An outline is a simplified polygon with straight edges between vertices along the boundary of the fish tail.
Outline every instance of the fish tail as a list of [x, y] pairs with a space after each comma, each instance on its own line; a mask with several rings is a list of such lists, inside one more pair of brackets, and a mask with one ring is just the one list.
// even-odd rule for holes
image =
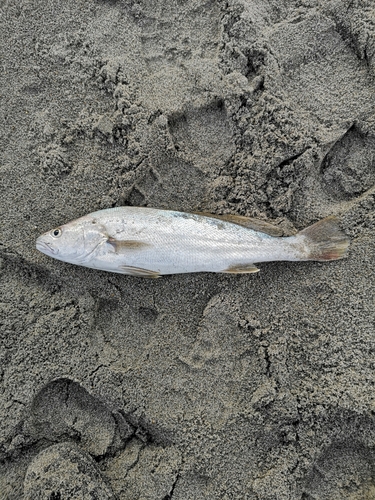
[[329, 216], [303, 230], [297, 234], [297, 238], [300, 236], [304, 236], [304, 242], [305, 246], [304, 257], [307, 260], [322, 261], [328, 261], [341, 259], [346, 257], [349, 244], [349, 240], [339, 227], [338, 220], [335, 216]]

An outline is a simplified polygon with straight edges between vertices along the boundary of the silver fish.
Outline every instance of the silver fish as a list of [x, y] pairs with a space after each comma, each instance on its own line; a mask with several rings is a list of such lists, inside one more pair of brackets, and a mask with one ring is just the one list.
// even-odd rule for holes
[[167, 274], [202, 272], [213, 272], [238, 274], [258, 272], [255, 263], [271, 261], [329, 261], [344, 258], [350, 242], [339, 228], [336, 217], [327, 217], [293, 236], [277, 237], [273, 226], [246, 217], [236, 216], [222, 216], [191, 213], [140, 207], [120, 207], [97, 211], [56, 228], [40, 236], [36, 242], [36, 248], [47, 255], [59, 260], [96, 269], [136, 276], [155, 278]]

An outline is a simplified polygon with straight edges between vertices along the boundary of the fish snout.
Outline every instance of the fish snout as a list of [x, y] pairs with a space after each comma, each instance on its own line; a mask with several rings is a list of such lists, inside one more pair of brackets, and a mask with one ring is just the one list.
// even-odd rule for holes
[[45, 241], [41, 235], [36, 241], [36, 248], [41, 252], [48, 255], [55, 255], [58, 253], [58, 249], [54, 248], [53, 249], [52, 243]]

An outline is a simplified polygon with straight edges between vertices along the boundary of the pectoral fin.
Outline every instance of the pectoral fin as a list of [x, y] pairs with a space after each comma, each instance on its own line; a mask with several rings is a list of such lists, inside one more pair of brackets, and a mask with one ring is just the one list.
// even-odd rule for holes
[[259, 267], [258, 269], [254, 264], [239, 264], [231, 266], [225, 270], [222, 271], [222, 273], [236, 274], [240, 274], [255, 273], [259, 271]]
[[116, 253], [120, 253], [129, 250], [133, 249], [134, 250], [144, 248], [150, 245], [148, 244], [138, 240], [118, 240], [112, 237], [108, 237], [107, 242], [108, 243], [114, 248]]
[[271, 236], [279, 237], [284, 235], [284, 232], [282, 228], [271, 224], [264, 221], [249, 217], [242, 216], [229, 214], [221, 215], [213, 214], [205, 212], [194, 212], [198, 215], [201, 215], [212, 218], [228, 222], [239, 225], [246, 228], [265, 233]]
[[119, 266], [119, 272], [130, 275], [139, 277], [152, 278], [158, 278], [162, 275], [159, 272], [151, 270], [131, 266], [121, 265], [123, 266]]

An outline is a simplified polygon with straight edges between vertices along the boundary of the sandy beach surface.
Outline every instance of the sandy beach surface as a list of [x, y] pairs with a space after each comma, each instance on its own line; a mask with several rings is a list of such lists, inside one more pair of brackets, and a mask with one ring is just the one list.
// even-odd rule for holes
[[[375, 176], [375, 13], [373, 0], [0, 0], [0, 423], [0, 500], [201, 500], [375, 500]], [[330, 263], [260, 263], [261, 272], [249, 275], [192, 274], [150, 280], [90, 270], [51, 259], [34, 249], [39, 234], [94, 210], [125, 205], [253, 216], [278, 225], [288, 235], [326, 216], [335, 214], [351, 242], [348, 259]]]

